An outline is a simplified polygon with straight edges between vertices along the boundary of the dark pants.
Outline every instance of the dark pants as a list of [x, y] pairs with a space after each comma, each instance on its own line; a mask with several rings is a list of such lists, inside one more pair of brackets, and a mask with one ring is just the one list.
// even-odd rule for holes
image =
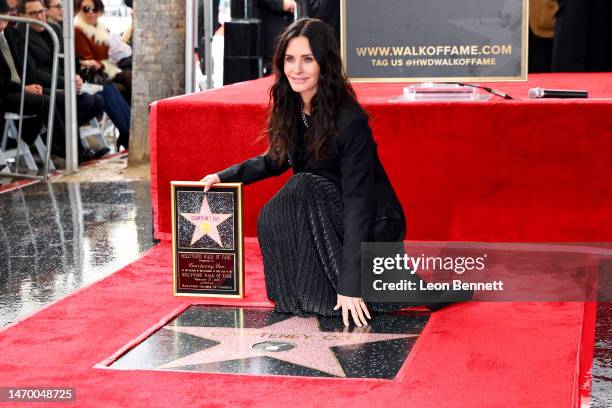
[[127, 103], [131, 106], [132, 88], [132, 73], [131, 69], [127, 70], [124, 70], [116, 75], [113, 81], [122, 95]]
[[[360, 256], [360, 254], [343, 254], [343, 210], [342, 199], [339, 187], [323, 177], [308, 173], [297, 173], [262, 207], [258, 222], [258, 236], [263, 258], [266, 289], [269, 298], [275, 301], [275, 310], [279, 312], [306, 315], [314, 314], [328, 316], [341, 314], [341, 310], [333, 310], [337, 300], [336, 289], [343, 255], [350, 256]], [[382, 219], [374, 220], [369, 230], [369, 240], [386, 241], [402, 240], [404, 235], [403, 220]], [[379, 303], [368, 303], [369, 310], [382, 312], [400, 309], [402, 306]], [[403, 249], [401, 241], [398, 245]]]
[[536, 36], [530, 29], [529, 31], [529, 48], [528, 71], [530, 73], [538, 73], [551, 72], [551, 65], [553, 45], [553, 38], [544, 38]]
[[[26, 92], [24, 96], [24, 115], [37, 115], [37, 119], [28, 121], [28, 125], [22, 130], [22, 139], [29, 144], [33, 143], [37, 135], [41, 123], [47, 124], [50, 106], [50, 97], [45, 89], [45, 94], [41, 95]], [[61, 91], [56, 93], [56, 107], [54, 116], [53, 133], [53, 153], [59, 156], [65, 157], [65, 128], [63, 115], [64, 109], [64, 95]], [[2, 111], [19, 113], [21, 93], [11, 93], [3, 97]]]
[[[29, 144], [33, 143], [40, 130], [42, 124], [47, 124], [50, 104], [49, 90], [45, 88], [43, 96], [25, 92], [24, 101], [24, 114], [29, 115], [37, 115], [37, 117], [23, 121], [22, 139]], [[65, 157], [66, 152], [65, 143], [65, 126], [64, 122], [65, 112], [65, 96], [63, 91], [57, 91], [56, 96], [55, 114], [54, 117], [52, 151], [57, 156]], [[77, 121], [79, 126], [83, 125], [99, 114], [103, 112], [104, 104], [104, 98], [100, 95], [81, 94], [77, 96], [76, 100], [77, 104]], [[20, 93], [15, 93], [5, 96], [3, 106], [5, 111], [18, 113], [20, 104]], [[79, 137], [78, 150], [81, 153], [84, 149]]]
[[559, 0], [559, 10], [556, 17], [555, 35], [552, 59], [552, 72], [589, 72], [608, 71], [612, 70], [612, 14], [612, 2], [608, 0]]
[[107, 114], [120, 132], [120, 144], [127, 148], [127, 142], [130, 128], [131, 112], [131, 108], [113, 83], [103, 84], [103, 89], [102, 94], [104, 98], [104, 109]]
[[79, 127], [85, 124], [95, 117], [96, 117], [104, 112], [104, 108], [105, 102], [104, 97], [100, 94], [91, 95], [91, 94], [84, 93], [76, 96], [76, 100], [77, 108], [77, 120]]

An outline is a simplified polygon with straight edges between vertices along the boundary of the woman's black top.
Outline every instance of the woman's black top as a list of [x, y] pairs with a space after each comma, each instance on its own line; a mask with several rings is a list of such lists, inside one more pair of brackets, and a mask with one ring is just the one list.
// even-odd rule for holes
[[[296, 169], [301, 169], [305, 168], [306, 162], [307, 151], [306, 150], [307, 143], [307, 139], [310, 135], [309, 129], [311, 129], [312, 124], [312, 120], [310, 115], [305, 114], [304, 118], [302, 117], [301, 112], [296, 115], [297, 128], [297, 132], [295, 140], [295, 146], [294, 163], [293, 167], [295, 172]], [[309, 127], [306, 127], [304, 120], [305, 120]]]
[[260, 155], [230, 167], [218, 173], [221, 182], [241, 182], [248, 184], [273, 176], [280, 175], [291, 167], [295, 173], [308, 172], [322, 176], [336, 184], [341, 190], [343, 206], [343, 225], [344, 229], [343, 258], [337, 289], [338, 293], [346, 296], [361, 297], [361, 242], [389, 242], [403, 240], [405, 232], [405, 220], [401, 205], [380, 162], [367, 118], [358, 108], [348, 106], [341, 106], [336, 117], [337, 136], [329, 142], [328, 153], [324, 159], [316, 160], [304, 151], [303, 137], [299, 135], [306, 130], [299, 115], [292, 132], [296, 141], [295, 146], [280, 163], [266, 155]]

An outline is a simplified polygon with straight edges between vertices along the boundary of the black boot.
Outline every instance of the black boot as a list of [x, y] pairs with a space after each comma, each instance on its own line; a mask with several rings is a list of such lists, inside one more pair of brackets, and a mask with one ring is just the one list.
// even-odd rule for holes
[[80, 149], [78, 153], [78, 162], [79, 164], [90, 161], [95, 159], [94, 155], [96, 155], [94, 151], [90, 149]]
[[129, 141], [129, 133], [120, 133], [120, 134], [117, 140], [117, 150], [119, 153], [120, 147], [121, 146], [122, 146], [126, 149], [128, 149]]
[[461, 302], [465, 302], [469, 301], [473, 298], [474, 292], [473, 290], [440, 290], [436, 291], [431, 291], [431, 301], [424, 305], [432, 311], [436, 311], [448, 306], [454, 303]]
[[97, 159], [98, 159], [104, 156], [110, 152], [110, 148], [108, 147], [104, 147], [94, 153], [94, 158]]

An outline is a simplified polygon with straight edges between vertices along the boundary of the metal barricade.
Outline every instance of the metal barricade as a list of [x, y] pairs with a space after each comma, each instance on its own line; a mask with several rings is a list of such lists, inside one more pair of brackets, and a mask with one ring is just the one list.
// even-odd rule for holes
[[56, 98], [57, 78], [59, 47], [59, 40], [53, 29], [46, 23], [34, 19], [10, 16], [6, 15], [0, 15], [0, 20], [4, 20], [13, 22], [26, 24], [24, 49], [21, 79], [21, 94], [19, 114], [19, 125], [17, 135], [17, 146], [21, 145], [24, 110], [24, 99], [27, 76], [27, 68], [29, 43], [30, 25], [33, 24], [43, 27], [50, 35], [53, 43], [53, 57], [51, 77], [50, 98], [50, 104], [47, 125], [46, 150], [46, 157], [44, 157], [44, 168], [42, 176], [19, 173], [19, 168], [20, 150], [18, 146], [15, 159], [15, 172], [3, 173], [3, 176], [29, 178], [47, 180], [48, 176], [53, 135], [53, 129]]

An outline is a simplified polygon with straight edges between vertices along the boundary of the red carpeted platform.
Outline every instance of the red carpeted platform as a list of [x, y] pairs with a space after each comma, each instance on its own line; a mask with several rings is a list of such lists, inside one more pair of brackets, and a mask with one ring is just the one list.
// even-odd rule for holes
[[[383, 163], [404, 207], [408, 223], [407, 239], [415, 240], [534, 241], [612, 241], [612, 137], [612, 99], [600, 99], [612, 97], [612, 74], [532, 74], [528, 83], [489, 84], [518, 98], [510, 102], [496, 97], [487, 102], [452, 102], [388, 103], [389, 99], [401, 94], [403, 84], [355, 84], [359, 99], [372, 115], [371, 124]], [[151, 109], [152, 182], [156, 235], [167, 239], [171, 228], [169, 181], [174, 180], [193, 180], [264, 151], [264, 144], [254, 142], [264, 128], [269, 78], [201, 93], [159, 101]], [[257, 214], [262, 205], [282, 184], [282, 179], [263, 181], [245, 189], [245, 232], [254, 237]], [[588, 88], [592, 100], [526, 100], [528, 89], [537, 86], [551, 88]]]
[[[37, 386], [76, 387], [76, 406], [83, 407], [217, 407], [228, 406], [251, 407], [344, 407], [348, 405], [358, 407], [506, 407], [519, 406], [560, 408], [578, 406], [579, 396], [580, 367], [588, 356], [580, 356], [580, 349], [592, 350], [592, 341], [583, 337], [583, 321], [593, 317], [594, 305], [578, 303], [475, 303], [454, 305], [433, 315], [395, 380], [307, 378], [299, 377], [267, 377], [181, 372], [133, 371], [93, 368], [189, 300], [176, 298], [171, 295], [171, 253], [168, 243], [162, 243], [149, 251], [139, 260], [114, 274], [67, 297], [19, 323], [0, 331], [0, 383], [4, 386]], [[249, 239], [246, 246], [248, 294], [243, 301], [229, 300], [224, 303], [258, 306], [270, 305], [265, 296], [260, 255], [255, 240]]]

